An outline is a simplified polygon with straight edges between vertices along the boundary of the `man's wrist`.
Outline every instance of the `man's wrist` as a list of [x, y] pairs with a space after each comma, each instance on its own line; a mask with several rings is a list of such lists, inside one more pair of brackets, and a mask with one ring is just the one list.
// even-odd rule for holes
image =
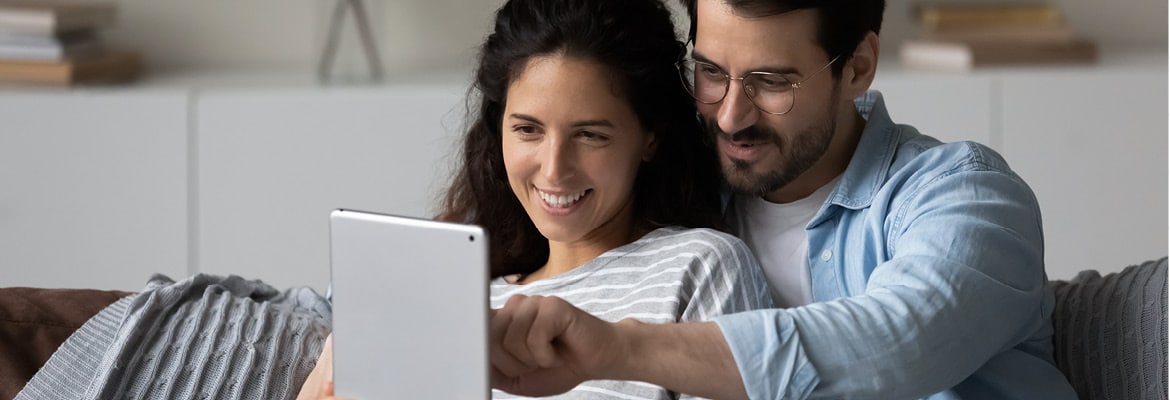
[[652, 326], [634, 319], [625, 319], [612, 325], [615, 333], [614, 338], [613, 354], [608, 355], [608, 361], [600, 371], [595, 371], [598, 379], [621, 380], [643, 380], [640, 375], [645, 375], [648, 360], [656, 351], [652, 349], [653, 343], [647, 340], [646, 330]]
[[614, 324], [614, 354], [607, 355], [608, 360], [595, 375], [595, 379], [630, 380], [652, 383], [676, 391], [709, 398], [746, 398], [746, 391], [730, 348], [726, 342], [719, 327], [714, 322], [700, 322], [669, 324], [653, 324], [627, 319]]

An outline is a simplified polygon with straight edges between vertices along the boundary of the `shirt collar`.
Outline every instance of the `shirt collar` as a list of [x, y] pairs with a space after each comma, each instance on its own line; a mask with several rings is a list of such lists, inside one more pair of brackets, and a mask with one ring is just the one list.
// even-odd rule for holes
[[866, 122], [858, 144], [851, 159], [838, 184], [825, 204], [837, 205], [851, 209], [858, 209], [868, 207], [885, 180], [897, 149], [898, 139], [896, 127], [889, 115], [881, 93], [875, 90], [870, 90], [854, 100], [855, 106]]
[[[855, 107], [866, 121], [861, 137], [849, 164], [840, 177], [840, 180], [817, 215], [810, 222], [810, 226], [827, 217], [826, 210], [830, 204], [852, 209], [867, 208], [884, 182], [896, 152], [898, 140], [896, 126], [891, 119], [886, 108], [882, 94], [876, 90], [869, 90], [854, 100]], [[725, 187], [721, 191], [723, 214], [727, 214], [733, 195], [731, 190]]]

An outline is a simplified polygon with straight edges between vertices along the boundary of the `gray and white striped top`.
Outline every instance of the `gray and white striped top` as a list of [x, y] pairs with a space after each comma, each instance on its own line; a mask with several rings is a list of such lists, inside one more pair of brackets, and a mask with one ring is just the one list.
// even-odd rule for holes
[[[743, 242], [732, 235], [708, 229], [687, 229], [679, 227], [668, 227], [655, 230], [636, 241], [609, 251], [582, 266], [560, 275], [523, 285], [509, 284], [515, 277], [501, 277], [492, 281], [490, 300], [492, 308], [502, 307], [511, 296], [516, 294], [556, 296], [607, 321], [615, 322], [627, 318], [653, 323], [662, 323], [706, 320], [718, 315], [755, 309], [772, 307], [772, 297], [756, 260]], [[640, 382], [608, 381], [589, 381], [554, 399], [677, 399], [679, 395], [658, 386]], [[521, 398], [493, 389], [493, 399]]]

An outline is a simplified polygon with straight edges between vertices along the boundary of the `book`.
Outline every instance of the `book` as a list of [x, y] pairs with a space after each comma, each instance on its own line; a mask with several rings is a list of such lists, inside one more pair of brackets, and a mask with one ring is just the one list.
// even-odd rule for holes
[[899, 54], [901, 63], [904, 67], [948, 71], [968, 71], [979, 66], [1008, 65], [1050, 65], [1056, 63], [1088, 63], [1096, 60], [1097, 50], [1095, 43], [1077, 39], [1067, 43], [1059, 44], [1009, 43], [973, 43], [915, 40], [910, 40], [903, 43]]
[[143, 61], [140, 53], [125, 51], [111, 51], [93, 57], [77, 60], [45, 61], [22, 61], [0, 60], [0, 81], [14, 83], [27, 83], [69, 85], [79, 83], [125, 82], [136, 78], [143, 72]]
[[99, 54], [105, 49], [96, 32], [90, 29], [59, 34], [45, 35], [0, 33], [0, 59], [9, 60], [38, 60], [47, 61], [52, 60], [79, 59]]
[[1049, 26], [1005, 26], [1001, 27], [993, 27], [938, 29], [924, 29], [919, 32], [919, 39], [930, 41], [976, 43], [1003, 43], [1007, 42], [1016, 43], [1045, 44], [1066, 44], [1077, 40], [1074, 32], [1066, 26], [1053, 27]]
[[0, 0], [0, 32], [34, 34], [48, 34], [87, 29], [103, 28], [113, 25], [116, 14], [116, 6], [111, 3], [92, 3], [38, 2], [14, 0]]
[[1055, 7], [1039, 3], [958, 2], [956, 3], [923, 3], [915, 6], [914, 12], [921, 27], [925, 30], [967, 29], [976, 28], [1020, 26], [1043, 27], [1061, 27], [1065, 25], [1063, 14]]

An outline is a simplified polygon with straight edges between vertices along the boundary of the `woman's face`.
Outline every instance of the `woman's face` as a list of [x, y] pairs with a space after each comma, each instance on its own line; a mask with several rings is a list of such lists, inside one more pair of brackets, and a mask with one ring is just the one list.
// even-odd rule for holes
[[613, 240], [616, 235], [629, 235], [633, 220], [633, 188], [640, 163], [653, 155], [654, 135], [643, 130], [628, 101], [617, 92], [618, 86], [610, 77], [606, 68], [594, 62], [560, 55], [532, 57], [509, 87], [502, 123], [503, 158], [511, 188], [540, 232], [551, 241], [570, 243]]

